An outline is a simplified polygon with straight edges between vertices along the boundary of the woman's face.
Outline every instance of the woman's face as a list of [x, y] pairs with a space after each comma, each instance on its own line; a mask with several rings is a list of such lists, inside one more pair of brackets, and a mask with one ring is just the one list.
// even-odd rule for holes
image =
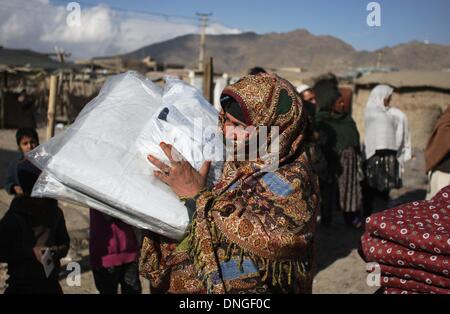
[[392, 95], [389, 95], [388, 97], [384, 99], [384, 105], [385, 107], [389, 107], [390, 103], [391, 103]]
[[230, 114], [226, 113], [222, 110], [219, 114], [224, 117], [223, 129], [223, 133], [227, 139], [231, 139], [235, 140], [240, 139], [248, 139], [250, 135], [250, 132], [245, 128], [249, 127], [243, 122], [235, 118]]
[[345, 111], [345, 104], [342, 96], [340, 96], [336, 101], [333, 108], [333, 112], [337, 113], [341, 113]]
[[302, 101], [308, 102], [314, 104], [315, 106], [317, 102], [315, 93], [314, 92], [312, 89], [309, 89], [305, 91], [301, 94], [301, 97]]

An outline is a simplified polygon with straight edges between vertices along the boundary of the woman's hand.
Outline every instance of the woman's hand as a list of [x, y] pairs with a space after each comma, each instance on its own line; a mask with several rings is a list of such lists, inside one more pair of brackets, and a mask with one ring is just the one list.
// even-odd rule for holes
[[161, 171], [154, 171], [154, 175], [169, 186], [176, 194], [180, 198], [191, 198], [197, 195], [206, 185], [206, 181], [211, 162], [207, 161], [203, 164], [200, 170], [198, 171], [191, 166], [172, 145], [163, 142], [159, 145], [170, 161], [170, 167], [152, 155], [148, 155], [147, 159]]

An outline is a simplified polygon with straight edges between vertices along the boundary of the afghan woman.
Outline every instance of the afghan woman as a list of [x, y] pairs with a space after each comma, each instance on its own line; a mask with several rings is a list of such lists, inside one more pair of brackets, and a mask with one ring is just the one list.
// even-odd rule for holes
[[319, 142], [321, 150], [325, 157], [327, 166], [325, 173], [320, 173], [320, 186], [322, 194], [322, 222], [326, 225], [331, 223], [332, 211], [337, 208], [341, 210], [343, 214], [345, 222], [352, 227], [358, 228], [362, 226], [362, 193], [361, 189], [362, 173], [361, 156], [359, 134], [355, 123], [350, 113], [345, 110], [345, 105], [341, 94], [338, 88], [336, 79], [325, 79], [316, 83], [315, 88], [319, 109], [316, 115], [316, 125], [320, 135]]
[[[150, 155], [148, 160], [161, 170], [154, 173], [177, 194], [194, 213], [190, 229], [185, 239], [178, 244], [152, 234], [144, 238], [141, 254], [141, 274], [151, 281], [152, 292], [179, 293], [312, 293], [313, 247], [316, 217], [319, 201], [317, 178], [312, 171], [309, 154], [309, 142], [306, 137], [307, 121], [302, 104], [291, 84], [275, 75], [263, 73], [256, 75], [249, 75], [223, 90], [219, 125], [227, 139], [239, 145], [237, 138], [245, 138], [244, 143], [248, 143], [249, 138], [261, 132], [262, 127], [278, 127], [279, 137], [279, 167], [272, 172], [264, 171], [264, 159], [259, 154], [254, 160], [248, 159], [240, 161], [229, 158], [225, 161], [222, 175], [218, 183], [210, 190], [205, 189], [205, 180], [208, 169], [208, 162], [197, 172], [185, 161], [171, 158], [176, 149], [162, 142], [161, 147], [172, 162], [168, 166]], [[244, 137], [230, 135], [230, 127], [245, 133]], [[271, 141], [272, 136], [267, 136], [267, 142]], [[255, 132], [247, 132], [249, 126]]]
[[370, 213], [386, 209], [389, 199], [389, 193], [391, 189], [402, 187], [402, 175], [405, 162], [411, 158], [411, 141], [407, 119], [405, 114], [398, 109], [391, 106], [391, 100], [394, 89], [386, 85], [378, 85], [371, 92], [365, 110], [365, 151], [366, 163], [365, 167], [366, 177], [365, 189], [366, 215], [370, 215]]

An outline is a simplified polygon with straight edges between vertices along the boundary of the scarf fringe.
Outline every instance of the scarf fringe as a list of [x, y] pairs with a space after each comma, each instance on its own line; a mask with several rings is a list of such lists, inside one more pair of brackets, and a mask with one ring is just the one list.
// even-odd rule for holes
[[[264, 258], [240, 247], [235, 243], [228, 240], [217, 228], [214, 224], [210, 224], [210, 229], [214, 248], [216, 248], [222, 243], [226, 243], [226, 248], [225, 261], [229, 261], [236, 251], [239, 256], [238, 265], [240, 271], [244, 271], [243, 262], [245, 256], [249, 257], [256, 265], [260, 272], [262, 282], [266, 282], [271, 274], [271, 278], [268, 283], [274, 286], [291, 286], [293, 283], [293, 273], [295, 269], [301, 277], [307, 279], [308, 262], [300, 260], [288, 260], [276, 261]], [[214, 285], [209, 275], [204, 273], [205, 264], [201, 262], [201, 241], [204, 239], [194, 239], [194, 235], [196, 224], [195, 218], [190, 227], [188, 242], [188, 250], [189, 254], [193, 260], [196, 271], [207, 287], [208, 291], [212, 291]]]

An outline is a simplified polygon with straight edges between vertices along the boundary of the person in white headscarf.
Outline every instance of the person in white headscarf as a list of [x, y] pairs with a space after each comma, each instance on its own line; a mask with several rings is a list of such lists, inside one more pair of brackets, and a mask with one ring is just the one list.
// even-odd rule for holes
[[385, 85], [378, 85], [371, 92], [365, 110], [365, 134], [364, 138], [366, 163], [366, 182], [365, 186], [366, 214], [386, 208], [389, 200], [389, 193], [392, 188], [398, 188], [402, 186], [401, 180], [405, 162], [411, 159], [411, 139], [406, 115], [398, 109], [391, 106], [391, 99], [394, 91], [392, 87]]
[[302, 100], [302, 101], [312, 103], [310, 104], [316, 105], [317, 102], [315, 93], [313, 89], [313, 88], [308, 85], [304, 84], [298, 85], [296, 89]]

